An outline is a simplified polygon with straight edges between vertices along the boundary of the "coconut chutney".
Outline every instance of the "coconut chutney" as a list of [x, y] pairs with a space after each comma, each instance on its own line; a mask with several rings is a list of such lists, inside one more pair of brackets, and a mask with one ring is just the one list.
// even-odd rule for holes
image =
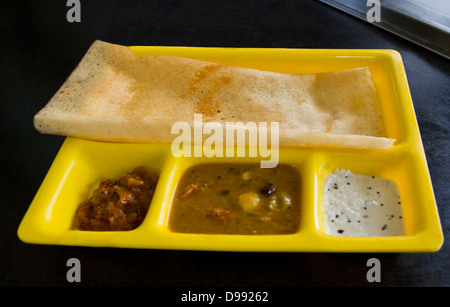
[[352, 173], [347, 170], [337, 170], [328, 176], [325, 186], [324, 197], [325, 222], [327, 234], [338, 236], [359, 237], [392, 236], [405, 235], [404, 227], [402, 206], [398, 188], [395, 182], [391, 180], [383, 178]]

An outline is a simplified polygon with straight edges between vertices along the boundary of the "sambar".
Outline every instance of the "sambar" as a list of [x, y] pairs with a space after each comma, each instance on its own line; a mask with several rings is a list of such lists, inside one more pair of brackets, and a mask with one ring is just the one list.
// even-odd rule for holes
[[300, 174], [294, 166], [281, 164], [274, 168], [261, 168], [259, 164], [204, 163], [194, 166], [187, 170], [181, 178], [176, 189], [169, 215], [169, 227], [171, 231], [184, 233], [223, 234], [287, 234], [296, 232], [299, 226], [300, 206]]

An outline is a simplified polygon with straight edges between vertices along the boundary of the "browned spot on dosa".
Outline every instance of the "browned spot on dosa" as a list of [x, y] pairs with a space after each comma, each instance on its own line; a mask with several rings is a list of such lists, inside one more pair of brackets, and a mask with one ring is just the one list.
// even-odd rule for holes
[[205, 120], [213, 120], [218, 111], [220, 112], [220, 106], [221, 102], [217, 101], [216, 97], [218, 92], [225, 86], [231, 83], [232, 80], [230, 76], [227, 76], [224, 70], [225, 66], [218, 64], [210, 64], [202, 67], [197, 71], [195, 72], [194, 77], [190, 83], [188, 93], [185, 95], [194, 99], [194, 111], [205, 116]]

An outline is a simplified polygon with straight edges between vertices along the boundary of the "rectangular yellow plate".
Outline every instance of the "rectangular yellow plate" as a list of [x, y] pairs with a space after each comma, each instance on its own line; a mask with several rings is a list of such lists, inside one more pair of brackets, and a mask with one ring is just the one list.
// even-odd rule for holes
[[[336, 50], [229, 48], [153, 47], [130, 47], [133, 52], [142, 55], [174, 55], [225, 64], [284, 73], [315, 73], [349, 69], [368, 66], [380, 97], [388, 136], [397, 140], [394, 146], [387, 150], [332, 150], [308, 148], [281, 148], [279, 162], [293, 164], [298, 170], [302, 178], [301, 192], [302, 198], [300, 227], [296, 233], [287, 235], [224, 235], [184, 234], [171, 232], [167, 226], [171, 202], [179, 179], [187, 168], [198, 163], [219, 162], [259, 162], [259, 158], [176, 158], [171, 155], [170, 145], [124, 144], [97, 142], [73, 138], [66, 139], [19, 227], [17, 236], [26, 243], [103, 247], [199, 250], [234, 251], [335, 252], [435, 252], [444, 244], [442, 231], [426, 160], [401, 57], [395, 50]], [[339, 237], [326, 234], [323, 219], [323, 193], [326, 177], [335, 170], [340, 168], [348, 169], [354, 173], [374, 175], [394, 180], [398, 185], [402, 201], [406, 234], [402, 236], [386, 237]], [[75, 229], [73, 222], [77, 206], [90, 195], [100, 180], [106, 178], [117, 178], [141, 164], [161, 176], [153, 200], [144, 222], [135, 231], [103, 232], [82, 231]]]

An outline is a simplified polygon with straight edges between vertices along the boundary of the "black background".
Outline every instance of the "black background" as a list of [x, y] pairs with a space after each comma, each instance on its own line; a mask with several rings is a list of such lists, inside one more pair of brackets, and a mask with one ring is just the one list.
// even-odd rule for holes
[[[0, 158], [1, 163], [0, 286], [92, 287], [96, 286], [197, 287], [288, 287], [319, 286], [334, 287], [450, 286], [449, 246], [445, 244], [438, 253], [383, 254], [285, 253], [236, 253], [95, 248], [29, 245], [21, 242], [16, 233], [19, 224], [41, 183], [64, 139], [58, 136], [40, 135], [32, 126], [33, 115], [44, 106], [65, 80], [95, 39], [126, 45], [312, 48], [378, 48], [395, 49], [402, 55], [431, 174], [444, 233], [448, 235], [450, 214], [449, 203], [449, 78], [450, 64], [448, 60], [376, 27], [316, 1], [226, 1], [93, 1], [81, 0], [81, 23], [69, 23], [66, 19], [66, 1], [32, 1], [2, 2], [0, 14], [0, 51], [1, 90], [0, 121], [1, 137]], [[81, 261], [81, 283], [69, 283], [66, 279], [66, 260], [74, 257]], [[381, 283], [369, 283], [366, 278], [368, 258], [377, 257], [381, 262]]]

